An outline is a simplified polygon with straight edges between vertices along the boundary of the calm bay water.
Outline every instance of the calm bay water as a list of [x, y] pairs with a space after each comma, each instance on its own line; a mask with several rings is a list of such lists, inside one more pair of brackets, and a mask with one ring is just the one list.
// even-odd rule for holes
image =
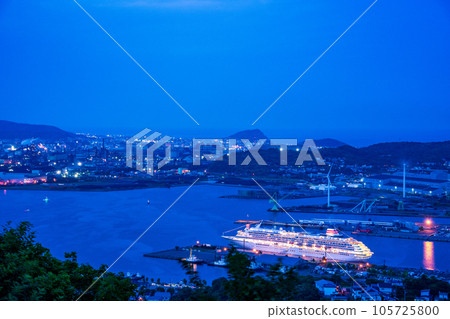
[[[175, 187], [170, 189], [152, 189], [111, 192], [57, 192], [35, 191], [1, 191], [0, 196], [0, 225], [10, 220], [14, 223], [26, 220], [32, 223], [37, 234], [37, 239], [57, 257], [62, 258], [65, 252], [76, 251], [80, 262], [84, 262], [96, 266], [113, 263], [125, 249], [184, 191], [186, 187]], [[237, 227], [233, 221], [240, 219], [258, 220], [263, 219], [270, 219], [274, 216], [266, 210], [272, 206], [265, 200], [223, 199], [219, 196], [236, 194], [238, 188], [221, 186], [200, 185], [194, 187], [188, 192], [113, 266], [112, 271], [137, 272], [142, 273], [152, 278], [175, 282], [186, 277], [176, 261], [156, 259], [143, 257], [144, 253], [193, 244], [197, 241], [204, 243], [227, 245], [226, 241], [221, 238], [222, 233]], [[358, 237], [375, 253], [369, 262], [393, 266], [420, 267], [443, 270], [450, 270], [448, 253], [450, 244], [446, 243], [374, 237]], [[293, 218], [302, 219], [322, 218], [351, 219], [368, 219], [364, 216], [305, 214], [295, 213]], [[225, 275], [225, 269], [207, 266], [200, 266], [199, 270], [202, 278], [208, 280]], [[282, 205], [288, 206], [301, 204], [325, 203], [326, 198], [314, 198], [297, 200], [283, 200]], [[398, 219], [398, 217], [371, 217], [374, 220]], [[289, 217], [278, 214], [277, 221], [288, 221]], [[424, 221], [420, 218], [408, 218], [415, 221]], [[334, 198], [333, 200], [342, 200], [346, 198]], [[48, 202], [43, 201], [47, 196]]]

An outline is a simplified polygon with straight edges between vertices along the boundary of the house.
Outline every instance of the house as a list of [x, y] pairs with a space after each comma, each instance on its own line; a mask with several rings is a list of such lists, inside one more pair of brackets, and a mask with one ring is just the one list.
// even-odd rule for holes
[[403, 282], [399, 279], [393, 279], [390, 281], [393, 286], [401, 287], [405, 287], [404, 286]]
[[[320, 185], [312, 185], [309, 187], [311, 190], [315, 190], [322, 191], [328, 190], [328, 185], [322, 184], [318, 184]], [[336, 189], [336, 186], [331, 185], [330, 188], [330, 190], [332, 190]]]
[[382, 282], [377, 284], [377, 288], [380, 292], [384, 294], [391, 295], [393, 292], [393, 288], [392, 284], [388, 283], [384, 283]]
[[358, 272], [354, 275], [357, 277], [366, 278], [368, 276], [368, 272], [366, 271], [361, 271], [363, 272]]
[[425, 289], [420, 291], [420, 296], [415, 298], [415, 301], [428, 301], [432, 300], [430, 296], [430, 289]]
[[365, 292], [359, 287], [353, 287], [352, 290], [352, 297], [355, 299], [360, 299], [362, 295]]
[[372, 300], [376, 301], [380, 301], [383, 299], [379, 291], [376, 290], [372, 288], [367, 288], [366, 291], [362, 293], [361, 298], [362, 301], [372, 301]]
[[440, 292], [439, 290], [439, 300], [443, 301], [444, 300], [448, 300], [448, 293], [446, 292]]
[[319, 274], [323, 274], [325, 272], [325, 268], [321, 266], [317, 266], [314, 268], [314, 272]]
[[179, 175], [183, 175], [191, 172], [190, 171], [190, 170], [186, 168], [179, 167], [177, 170], [177, 174]]
[[315, 284], [316, 288], [325, 296], [330, 296], [335, 293], [336, 293], [337, 286], [336, 284], [332, 282], [327, 280], [322, 279], [315, 282]]
[[323, 289], [322, 293], [323, 291], [324, 296], [330, 296], [337, 293], [337, 288], [336, 284], [332, 283], [327, 283], [327, 284], [322, 285]]

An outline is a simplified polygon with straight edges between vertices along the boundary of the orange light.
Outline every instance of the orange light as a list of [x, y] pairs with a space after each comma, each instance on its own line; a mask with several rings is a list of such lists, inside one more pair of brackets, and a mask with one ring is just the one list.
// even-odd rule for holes
[[370, 264], [368, 263], [366, 263], [366, 266], [370, 266]]
[[364, 266], [361, 264], [358, 266], [361, 268]]
[[253, 252], [256, 252], [256, 249], [253, 249]]
[[199, 241], [195, 242], [198, 244], [199, 244]]
[[225, 247], [222, 249], [225, 251], [227, 251], [227, 248]]
[[432, 223], [433, 222], [429, 219], [426, 219], [425, 223], [428, 225], [431, 225]]

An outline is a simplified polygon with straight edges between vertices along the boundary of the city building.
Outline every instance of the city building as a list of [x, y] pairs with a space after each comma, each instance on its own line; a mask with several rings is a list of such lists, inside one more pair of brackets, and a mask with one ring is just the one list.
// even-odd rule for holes
[[[405, 180], [405, 191], [410, 194], [429, 195], [441, 195], [447, 192], [450, 188], [450, 183], [447, 172], [440, 171], [433, 171], [429, 174], [413, 173], [406, 173]], [[368, 177], [364, 179], [364, 187], [369, 188], [399, 192], [403, 191], [403, 172], [397, 172], [392, 174], [381, 174]]]
[[336, 293], [337, 291], [337, 286], [334, 282], [322, 279], [315, 282], [315, 284], [316, 288], [325, 296], [330, 296]]
[[20, 173], [4, 172], [0, 172], [0, 185], [27, 184], [36, 184], [40, 182], [47, 182], [47, 176], [40, 175], [40, 171], [32, 171], [32, 173]]

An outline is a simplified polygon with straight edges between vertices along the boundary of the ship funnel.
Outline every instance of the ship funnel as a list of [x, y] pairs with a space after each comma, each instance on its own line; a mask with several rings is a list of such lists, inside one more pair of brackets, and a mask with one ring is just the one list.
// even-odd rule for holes
[[336, 229], [328, 228], [326, 232], [326, 235], [329, 236], [338, 236], [340, 235], [338, 231]]

